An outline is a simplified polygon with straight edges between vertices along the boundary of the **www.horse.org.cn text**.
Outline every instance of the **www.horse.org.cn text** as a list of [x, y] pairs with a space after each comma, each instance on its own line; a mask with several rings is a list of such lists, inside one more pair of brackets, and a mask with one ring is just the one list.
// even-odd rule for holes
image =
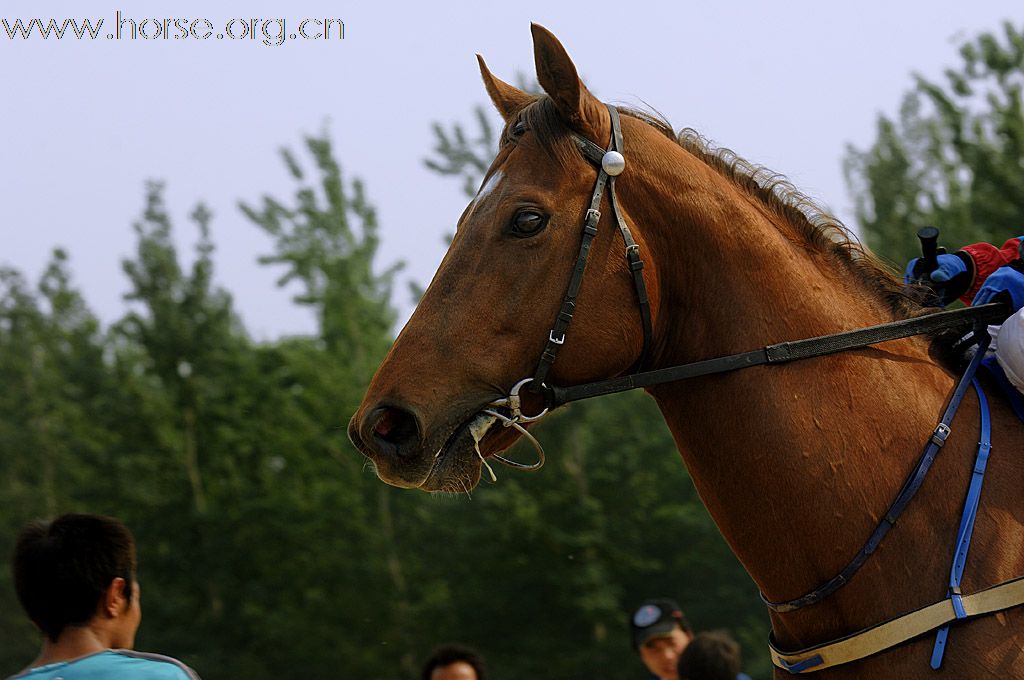
[[211, 40], [257, 42], [267, 46], [280, 46], [289, 41], [335, 41], [345, 39], [345, 23], [339, 18], [306, 18], [290, 22], [284, 18], [232, 18], [217, 24], [206, 18], [166, 17], [162, 18], [125, 16], [119, 9], [110, 24], [102, 18], [29, 19], [4, 17], [0, 20], [3, 30], [0, 35], [11, 41], [32, 39], [89, 41], [96, 40], [121, 41], [154, 41]]

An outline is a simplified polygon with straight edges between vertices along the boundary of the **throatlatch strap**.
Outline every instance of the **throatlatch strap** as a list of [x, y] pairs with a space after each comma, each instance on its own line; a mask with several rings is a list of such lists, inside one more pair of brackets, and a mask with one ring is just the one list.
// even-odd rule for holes
[[[620, 211], [615, 188], [615, 177], [610, 177], [609, 182], [609, 198], [612, 209], [626, 248], [627, 263], [632, 276], [640, 313], [643, 331], [643, 342], [641, 351], [638, 359], [634, 366], [638, 369], [643, 366], [648, 354], [653, 333], [650, 306], [643, 271], [644, 265], [640, 257], [640, 248], [636, 243], [627, 224]], [[617, 136], [615, 141], [617, 149], [621, 154], [624, 150], [624, 144], [622, 139], [621, 128], [618, 121], [618, 112], [612, 107], [608, 108], [614, 122], [613, 128]]]

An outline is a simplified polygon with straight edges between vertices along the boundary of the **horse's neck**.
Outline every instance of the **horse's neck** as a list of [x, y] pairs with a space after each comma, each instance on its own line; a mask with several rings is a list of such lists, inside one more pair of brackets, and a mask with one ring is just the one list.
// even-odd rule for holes
[[[907, 341], [774, 367], [761, 367], [652, 389], [708, 510], [751, 575], [770, 599], [789, 599], [802, 595], [836, 574], [859, 549], [898, 490], [941, 409], [951, 379], [929, 361], [923, 341]], [[690, 157], [691, 166], [677, 169], [678, 176], [661, 184], [679, 188], [657, 200], [635, 201], [631, 216], [642, 227], [658, 281], [657, 364], [664, 366], [754, 349], [771, 344], [891, 321], [891, 312], [825, 255], [803, 242], [797, 231], [718, 174]], [[791, 630], [793, 640], [826, 631], [819, 617], [850, 621], [841, 597], [833, 597]], [[894, 597], [901, 587], [900, 579], [859, 576], [859, 584], [873, 587], [873, 598]]]

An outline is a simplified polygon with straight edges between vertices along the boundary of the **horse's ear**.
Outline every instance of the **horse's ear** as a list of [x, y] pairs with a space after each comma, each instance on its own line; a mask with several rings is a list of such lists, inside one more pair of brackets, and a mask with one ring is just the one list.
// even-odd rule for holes
[[565, 120], [571, 127], [595, 140], [600, 140], [605, 137], [609, 118], [606, 108], [597, 98], [593, 96], [579, 78], [576, 68], [563, 46], [553, 34], [541, 25], [534, 23], [530, 25], [533, 36], [536, 68], [539, 83], [553, 101]]
[[500, 114], [506, 122], [533, 99], [531, 95], [495, 77], [489, 70], [482, 56], [477, 54], [481, 75], [489, 96]]

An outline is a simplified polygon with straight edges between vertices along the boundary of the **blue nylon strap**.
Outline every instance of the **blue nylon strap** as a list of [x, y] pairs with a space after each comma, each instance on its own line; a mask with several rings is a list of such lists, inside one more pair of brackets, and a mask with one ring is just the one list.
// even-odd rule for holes
[[990, 342], [990, 337], [983, 327], [976, 327], [975, 331], [978, 342], [977, 350], [953, 392], [941, 419], [924, 450], [915, 468], [907, 479], [896, 498], [885, 513], [882, 520], [876, 527], [864, 546], [841, 572], [814, 590], [794, 600], [775, 602], [768, 600], [762, 592], [760, 596], [765, 605], [776, 612], [789, 612], [820, 601], [846, 584], [874, 551], [892, 527], [921, 486], [930, 468], [951, 430], [950, 425], [963, 398], [975, 375]]
[[[979, 446], [974, 467], [965, 502], [957, 537], [949, 584], [948, 596], [952, 603], [957, 619], [967, 618], [962, 602], [960, 587], [977, 513], [985, 471], [991, 447], [991, 427], [989, 410], [986, 397], [976, 379], [972, 379], [972, 384], [977, 394], [979, 403], [981, 427]], [[938, 630], [931, 660], [931, 667], [937, 670], [941, 665], [950, 627], [946, 624]]]
[[785, 670], [792, 674], [798, 674], [804, 671], [819, 665], [824, 662], [820, 655], [816, 655], [802, 661], [790, 664], [784, 660], [779, 659]]
[[930, 667], [936, 671], [940, 668], [948, 636], [949, 628], [948, 624], [942, 626], [937, 633], [930, 662]]

